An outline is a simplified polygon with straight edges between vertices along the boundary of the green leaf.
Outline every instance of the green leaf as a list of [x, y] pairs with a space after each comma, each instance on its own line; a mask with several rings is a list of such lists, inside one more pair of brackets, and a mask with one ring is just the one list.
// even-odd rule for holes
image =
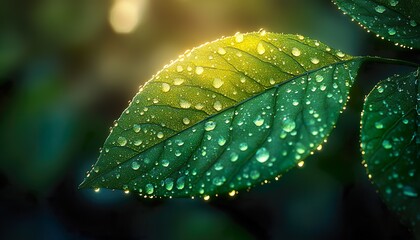
[[371, 179], [389, 208], [397, 213], [405, 223], [414, 228], [420, 235], [420, 196], [420, 150], [420, 107], [420, 96], [419, 71], [403, 76], [396, 76], [385, 80], [379, 83], [366, 98], [361, 124], [361, 145], [368, 173]]
[[373, 32], [379, 37], [384, 38], [395, 43], [395, 44], [403, 47], [420, 48], [420, 16], [419, 12], [420, 6], [420, 1], [416, 0], [333, 0], [334, 3], [346, 14], [350, 15], [353, 19], [366, 29]]
[[332, 49], [316, 40], [306, 39], [302, 36], [268, 33], [262, 31], [258, 33], [240, 34], [205, 44], [188, 52], [166, 67], [146, 83], [117, 121], [105, 143], [99, 159], [80, 187], [123, 189], [153, 196], [175, 197], [204, 195], [231, 192], [273, 179], [294, 167], [325, 141], [345, 104], [348, 94], [362, 60]]

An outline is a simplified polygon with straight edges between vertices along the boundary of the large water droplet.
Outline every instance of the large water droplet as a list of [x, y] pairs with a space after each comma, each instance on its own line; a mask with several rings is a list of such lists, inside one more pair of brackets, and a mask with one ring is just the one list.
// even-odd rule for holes
[[162, 92], [169, 92], [170, 90], [170, 85], [167, 83], [162, 83]]
[[298, 56], [302, 55], [301, 54], [301, 51], [297, 48], [293, 47], [295, 48], [292, 48], [292, 55], [297, 57]]
[[254, 180], [258, 179], [260, 177], [260, 173], [256, 170], [252, 170], [250, 173], [250, 178]]
[[260, 55], [264, 54], [266, 50], [265, 49], [262, 43], [263, 42], [259, 42], [257, 46], [257, 51]]
[[244, 39], [244, 38], [243, 34], [238, 32], [238, 33], [235, 34], [235, 41], [239, 43], [243, 41]]
[[207, 121], [205, 124], [204, 129], [207, 131], [211, 131], [215, 129], [216, 125], [217, 124], [213, 121]]
[[184, 109], [190, 108], [191, 104], [191, 103], [186, 100], [181, 99], [179, 103], [181, 107], [182, 108], [186, 108]]
[[165, 188], [169, 191], [171, 191], [173, 189], [174, 183], [173, 179], [171, 178], [167, 178], [166, 180], [165, 178], [164, 185], [165, 183]]
[[388, 28], [388, 34], [392, 36], [396, 34], [396, 32], [395, 28]]
[[183, 118], [183, 120], [182, 120], [185, 125], [186, 125], [190, 124], [190, 120], [187, 118]]
[[383, 123], [382, 124], [379, 120], [378, 122], [374, 122], [376, 123], [374, 124], [376, 129], [383, 129], [384, 126]]
[[213, 87], [217, 89], [221, 87], [224, 83], [224, 81], [219, 78], [215, 78], [213, 81]]
[[218, 145], [221, 146], [225, 145], [226, 141], [226, 139], [225, 138], [221, 136], [222, 137], [219, 137], [218, 141]]
[[316, 75], [315, 79], [317, 83], [318, 82], [322, 82], [324, 79], [325, 78], [321, 75]]
[[136, 161], [133, 161], [131, 164], [131, 168], [134, 170], [138, 170], [140, 168], [140, 164]]
[[148, 194], [152, 194], [154, 192], [154, 188], [152, 184], [148, 183], [150, 184], [146, 184], [145, 189], [146, 193]]
[[385, 12], [386, 8], [385, 7], [381, 5], [377, 5], [375, 8], [375, 11], [379, 13], [381, 13]]
[[256, 126], [258, 127], [263, 125], [264, 123], [264, 118], [262, 118], [259, 114], [256, 119], [253, 121]]
[[223, 168], [223, 165], [219, 162], [214, 165], [214, 169], [217, 171], [223, 170], [224, 166]]
[[214, 109], [217, 111], [223, 110], [221, 109], [223, 108], [222, 105], [220, 101], [215, 101], [213, 105]]
[[286, 132], [291, 132], [295, 129], [296, 125], [296, 123], [291, 119], [288, 119], [284, 120], [284, 121], [282, 125], [282, 129]]
[[127, 143], [127, 139], [124, 137], [118, 137], [117, 142], [120, 146], [125, 146]]
[[173, 81], [174, 85], [182, 85], [180, 84], [184, 83], [185, 80], [181, 78], [175, 78]]
[[201, 75], [204, 71], [204, 68], [200, 66], [197, 66], [195, 70], [195, 71], [197, 75]]
[[182, 72], [183, 71], [183, 67], [179, 65], [176, 67], [177, 72]]
[[242, 151], [246, 151], [248, 148], [248, 144], [244, 142], [239, 144], [239, 149]]
[[185, 177], [181, 177], [177, 179], [176, 185], [177, 189], [182, 190], [185, 186]]
[[218, 48], [217, 52], [221, 55], [225, 55], [226, 54], [226, 50], [224, 48], [220, 47], [221, 48]]
[[392, 145], [389, 140], [383, 140], [382, 145], [385, 149], [391, 149], [392, 147]]
[[158, 132], [157, 135], [158, 138], [160, 139], [164, 137], [164, 134], [162, 132]]
[[170, 162], [168, 161], [170, 160], [164, 159], [162, 160], [161, 161], [163, 167], [168, 167]]
[[134, 124], [133, 127], [133, 131], [137, 133], [140, 132], [141, 128], [142, 127], [138, 124]]
[[237, 161], [239, 157], [237, 153], [233, 152], [230, 154], [230, 159], [232, 162], [236, 162]]
[[269, 158], [270, 155], [268, 150], [264, 147], [263, 147], [259, 149], [258, 150], [256, 153], [256, 160], [261, 163], [262, 163], [266, 162]]
[[390, 0], [389, 3], [391, 6], [395, 7], [399, 2], [400, 1], [394, 0]]
[[317, 64], [321, 61], [317, 58], [311, 58], [311, 62], [314, 64]]
[[212, 182], [213, 182], [213, 184], [217, 186], [221, 186], [226, 180], [226, 178], [222, 176], [223, 177], [215, 177]]

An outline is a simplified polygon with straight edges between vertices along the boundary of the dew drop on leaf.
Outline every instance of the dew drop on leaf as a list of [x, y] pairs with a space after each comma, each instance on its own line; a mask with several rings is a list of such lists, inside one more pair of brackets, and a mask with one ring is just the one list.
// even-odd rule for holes
[[146, 184], [145, 189], [146, 193], [149, 194], [153, 194], [154, 190], [154, 189], [153, 185], [149, 183], [150, 184]]
[[291, 132], [295, 129], [296, 125], [296, 124], [293, 120], [289, 119], [288, 119], [284, 120], [284, 121], [282, 125], [282, 129], [286, 132]]
[[263, 125], [264, 124], [264, 120], [259, 114], [256, 119], [253, 121], [256, 126], [258, 126], [258, 127]]
[[382, 145], [385, 149], [391, 149], [392, 147], [392, 145], [389, 140], [383, 140]]
[[140, 132], [141, 128], [139, 124], [134, 124], [133, 127], [133, 131], [137, 133]]
[[230, 159], [232, 162], [236, 162], [237, 161], [239, 157], [237, 153], [233, 152], [230, 154]]
[[215, 78], [213, 81], [213, 87], [217, 89], [221, 87], [224, 83], [224, 81], [219, 78]]
[[264, 54], [266, 50], [265, 49], [261, 41], [260, 43], [258, 43], [257, 47], [257, 51], [260, 55]]
[[301, 51], [297, 48], [293, 47], [295, 48], [292, 48], [292, 55], [297, 57], [298, 56], [302, 55], [301, 54]]
[[195, 70], [195, 71], [197, 75], [201, 75], [204, 71], [204, 68], [200, 66], [197, 66]]
[[223, 110], [222, 109], [222, 105], [220, 101], [215, 101], [213, 105], [214, 109], [217, 111]]
[[171, 178], [167, 178], [166, 180], [165, 178], [164, 185], [165, 183], [165, 188], [169, 191], [171, 191], [173, 189], [174, 183], [173, 179]]
[[375, 11], [379, 13], [381, 13], [385, 12], [386, 8], [385, 7], [381, 5], [377, 5], [375, 8]]
[[403, 193], [405, 196], [412, 197], [418, 197], [418, 193], [417, 192], [413, 187], [409, 186], [404, 186], [403, 189]]
[[260, 177], [260, 173], [256, 170], [252, 170], [250, 173], [250, 178], [254, 180], [258, 179]]
[[261, 163], [262, 163], [266, 162], [269, 158], [270, 155], [268, 150], [264, 147], [263, 147], [259, 149], [258, 150], [256, 153], [256, 160]]
[[206, 122], [204, 127], [206, 131], [211, 131], [215, 129], [216, 125], [217, 124], [213, 121], [208, 121]]
[[125, 146], [127, 143], [127, 139], [124, 137], [118, 137], [117, 142], [120, 146]]
[[136, 161], [133, 161], [131, 164], [131, 168], [134, 170], [138, 170], [140, 168], [140, 164]]
[[244, 142], [239, 144], [239, 149], [242, 151], [246, 151], [248, 148], [248, 144]]
[[162, 83], [162, 92], [169, 92], [170, 90], [170, 85], [167, 83]]

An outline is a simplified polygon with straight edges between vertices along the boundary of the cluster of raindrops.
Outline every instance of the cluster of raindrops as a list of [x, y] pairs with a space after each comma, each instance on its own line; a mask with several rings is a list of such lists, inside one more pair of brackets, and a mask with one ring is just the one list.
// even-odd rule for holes
[[419, 35], [420, 29], [417, 22], [409, 16], [406, 16], [400, 13], [401, 11], [396, 8], [399, 7], [399, 1], [395, 0], [390, 0], [383, 5], [377, 4], [373, 1], [357, 1], [349, 3], [343, 0], [333, 1], [344, 14], [348, 14], [352, 17], [352, 21], [356, 21], [360, 26], [369, 32], [371, 31], [375, 33], [377, 37], [391, 41], [398, 47], [413, 49], [413, 46], [420, 46], [420, 43], [415, 36]]
[[[110, 186], [123, 189], [125, 193], [135, 192], [147, 197], [200, 196], [207, 200], [217, 192], [226, 192], [230, 196], [238, 195], [238, 190], [269, 182], [268, 179], [277, 179], [285, 172], [294, 166], [303, 167], [305, 157], [317, 150], [321, 150], [327, 136], [334, 126], [339, 113], [344, 109], [349, 89], [352, 84], [359, 65], [358, 61], [338, 50], [334, 50], [319, 42], [302, 36], [275, 34], [262, 30], [256, 33], [244, 34], [238, 33], [233, 36], [209, 43], [187, 52], [177, 60], [168, 65], [141, 88], [139, 92], [115, 124], [99, 160], [94, 169], [102, 186]], [[109, 173], [101, 174], [102, 169], [112, 169]], [[327, 112], [320, 109], [331, 109]]]

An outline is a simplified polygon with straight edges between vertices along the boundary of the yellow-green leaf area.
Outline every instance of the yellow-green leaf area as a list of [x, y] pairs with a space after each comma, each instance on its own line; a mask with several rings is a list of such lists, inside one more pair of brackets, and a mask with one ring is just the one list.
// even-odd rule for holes
[[[189, 51], [165, 67], [143, 86], [116, 122], [101, 152], [99, 159], [81, 186], [85, 187], [125, 189], [151, 196], [192, 196], [221, 193], [244, 188], [274, 177], [293, 167], [319, 145], [328, 135], [347, 99], [348, 91], [354, 80], [361, 62], [360, 58], [354, 58], [319, 42], [299, 35], [278, 34], [261, 31], [247, 34], [240, 33], [208, 43]], [[290, 155], [281, 157], [282, 151], [290, 150]], [[318, 128], [310, 125], [319, 124]], [[278, 164], [273, 163], [279, 158]]]

